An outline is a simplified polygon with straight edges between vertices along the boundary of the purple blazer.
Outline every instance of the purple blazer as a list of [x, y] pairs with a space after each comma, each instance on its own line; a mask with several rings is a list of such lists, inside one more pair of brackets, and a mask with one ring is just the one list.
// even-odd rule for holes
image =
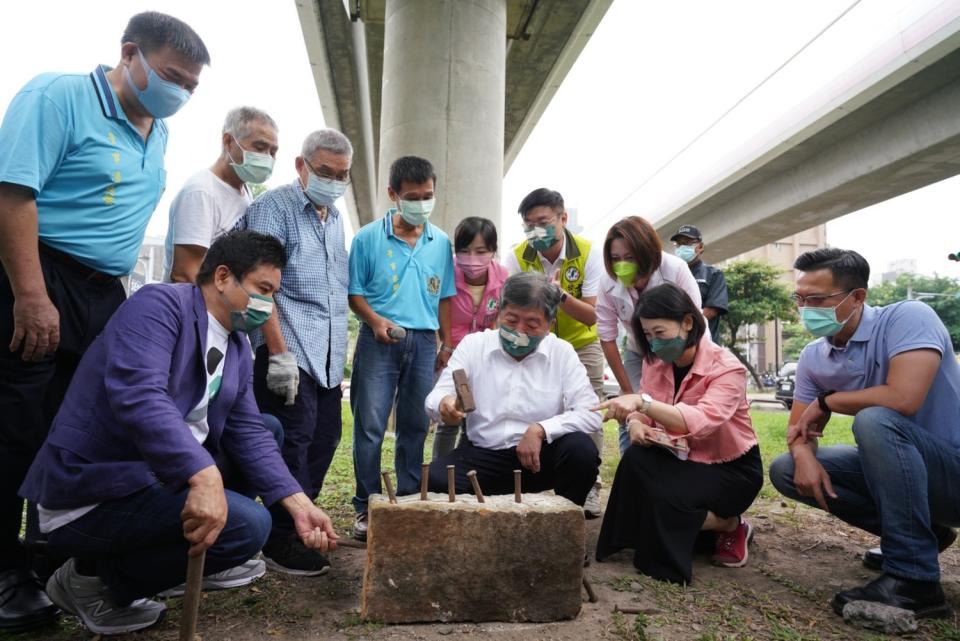
[[158, 481], [175, 489], [184, 485], [193, 474], [215, 463], [211, 454], [223, 451], [235, 462], [267, 505], [302, 490], [282, 460], [276, 440], [265, 428], [253, 395], [251, 350], [243, 333], [230, 334], [220, 390], [208, 410], [209, 436], [202, 446], [192, 435], [184, 418], [199, 402], [207, 387], [204, 359], [208, 320], [204, 299], [198, 287], [186, 284], [159, 284], [142, 287], [121, 306], [83, 356], [47, 438], [32, 463], [19, 494], [50, 509], [68, 509], [127, 496]]

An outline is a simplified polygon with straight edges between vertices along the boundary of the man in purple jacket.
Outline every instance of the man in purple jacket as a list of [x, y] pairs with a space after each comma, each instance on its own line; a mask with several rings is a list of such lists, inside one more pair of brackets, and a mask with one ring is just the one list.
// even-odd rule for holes
[[142, 629], [158, 622], [166, 606], [149, 598], [184, 581], [188, 556], [206, 552], [205, 574], [216, 574], [247, 561], [260, 550], [272, 526], [269, 511], [249, 497], [226, 488], [215, 460], [228, 460], [267, 507], [277, 502], [288, 511], [305, 546], [323, 551], [337, 547], [331, 520], [309, 500], [283, 463], [276, 440], [264, 426], [252, 391], [252, 357], [245, 333], [263, 324], [270, 315], [285, 259], [284, 249], [275, 238], [248, 231], [231, 232], [212, 243], [197, 276], [197, 284], [155, 285], [144, 287], [122, 305], [84, 356], [48, 436], [27, 475], [20, 494], [38, 504], [41, 531], [47, 534], [50, 552], [72, 557], [46, 583], [49, 598], [64, 611], [75, 614], [96, 634], [116, 634]]

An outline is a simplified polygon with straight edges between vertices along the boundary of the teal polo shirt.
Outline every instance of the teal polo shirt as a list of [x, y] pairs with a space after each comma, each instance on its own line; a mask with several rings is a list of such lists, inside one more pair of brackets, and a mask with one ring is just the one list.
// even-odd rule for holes
[[353, 239], [349, 259], [349, 295], [362, 295], [377, 314], [406, 329], [435, 331], [439, 328], [438, 315], [439, 300], [456, 295], [452, 247], [448, 237], [443, 231], [428, 222], [414, 247], [394, 235], [392, 220], [396, 210], [391, 208], [383, 218], [365, 225]]
[[12, 100], [0, 126], [0, 181], [32, 188], [36, 198], [41, 243], [68, 254], [94, 270], [117, 277], [134, 270], [147, 224], [165, 188], [164, 156], [168, 134], [164, 122], [156, 119], [146, 142], [128, 120], [105, 74], [110, 69], [100, 65], [90, 75], [47, 73], [33, 78]]

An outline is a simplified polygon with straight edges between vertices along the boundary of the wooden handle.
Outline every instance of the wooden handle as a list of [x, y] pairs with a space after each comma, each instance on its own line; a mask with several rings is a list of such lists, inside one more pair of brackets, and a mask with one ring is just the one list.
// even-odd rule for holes
[[423, 463], [421, 473], [421, 485], [420, 500], [424, 501], [428, 500], [429, 470], [429, 463]]
[[195, 637], [199, 606], [202, 589], [203, 573], [205, 558], [205, 552], [199, 555], [188, 557], [187, 572], [185, 583], [185, 590], [182, 605], [182, 614], [179, 641], [194, 641]]
[[467, 474], [477, 499], [478, 503], [484, 503], [485, 501], [484, 496], [480, 487], [477, 477], [477, 472], [474, 470], [470, 470]]
[[521, 481], [521, 477], [522, 473], [521, 470], [513, 470], [514, 478], [514, 485], [515, 503], [522, 503]]
[[389, 502], [393, 504], [397, 504], [397, 498], [393, 486], [389, 471], [382, 471], [382, 477], [385, 488], [389, 498]]
[[448, 498], [449, 502], [456, 502], [455, 470], [455, 465], [447, 465], [448, 491]]

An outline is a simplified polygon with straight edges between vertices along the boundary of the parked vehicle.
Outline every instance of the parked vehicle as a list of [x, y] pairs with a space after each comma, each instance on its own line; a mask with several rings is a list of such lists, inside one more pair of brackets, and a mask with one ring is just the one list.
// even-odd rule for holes
[[621, 389], [611, 369], [607, 366], [605, 366], [603, 376], [603, 388], [604, 394], [607, 399], [616, 397], [621, 394]]
[[797, 362], [789, 361], [783, 365], [778, 373], [776, 384], [775, 398], [784, 404], [788, 409], [792, 409], [795, 385], [795, 375], [797, 366]]

